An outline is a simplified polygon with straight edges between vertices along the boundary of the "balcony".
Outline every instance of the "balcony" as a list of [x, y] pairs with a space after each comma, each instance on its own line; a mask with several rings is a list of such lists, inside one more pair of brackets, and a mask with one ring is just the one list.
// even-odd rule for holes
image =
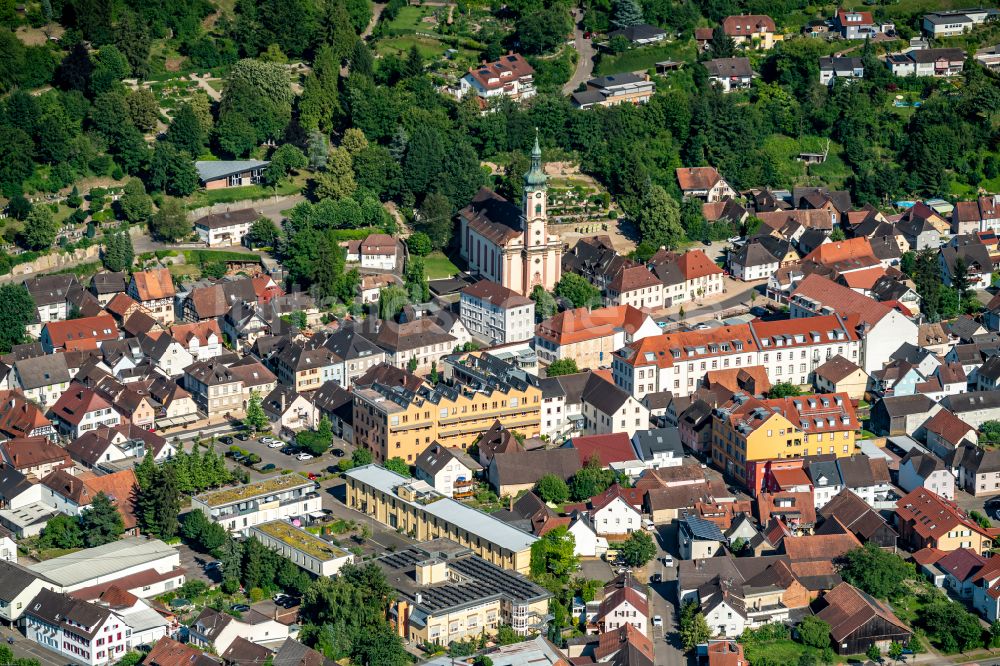
[[468, 480], [458, 480], [453, 483], [453, 490], [452, 495], [454, 499], [462, 499], [474, 497], [477, 484], [474, 480], [470, 479]]

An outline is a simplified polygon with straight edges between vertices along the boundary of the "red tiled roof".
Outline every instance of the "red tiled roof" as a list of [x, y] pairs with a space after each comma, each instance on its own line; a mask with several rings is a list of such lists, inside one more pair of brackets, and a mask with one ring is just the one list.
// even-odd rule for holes
[[803, 468], [791, 468], [787, 469], [783, 468], [781, 469], [774, 469], [770, 471], [771, 477], [780, 489], [784, 490], [792, 487], [801, 486], [811, 486], [811, 481]]
[[907, 632], [909, 628], [899, 620], [888, 606], [861, 592], [845, 581], [825, 594], [822, 601], [826, 606], [816, 615], [830, 625], [830, 633], [836, 643], [841, 643], [849, 636], [872, 620], [878, 618]]
[[45, 464], [62, 463], [66, 466], [72, 466], [72, 461], [64, 448], [50, 441], [47, 437], [41, 436], [12, 439], [0, 444], [5, 457], [15, 469], [23, 470]]
[[792, 298], [805, 297], [844, 316], [856, 315], [861, 323], [873, 325], [879, 321], [892, 311], [891, 307], [836, 283], [820, 275], [814, 273], [805, 277], [792, 293]]
[[95, 316], [61, 321], [48, 322], [45, 327], [54, 348], [68, 351], [97, 349], [99, 342], [118, 339], [119, 333], [116, 322], [110, 314], [104, 313]]
[[185, 569], [178, 568], [162, 573], [152, 569], [148, 569], [103, 583], [78, 589], [69, 594], [75, 598], [87, 601], [92, 601], [100, 598], [112, 588], [118, 588], [126, 592], [148, 586], [185, 575]]
[[585, 466], [590, 459], [596, 455], [599, 460], [602, 468], [608, 468], [613, 463], [635, 460], [636, 456], [633, 446], [627, 434], [623, 433], [615, 433], [611, 434], [590, 435], [572, 438], [569, 445], [578, 452], [581, 466]]
[[726, 35], [732, 37], [747, 37], [759, 34], [761, 31], [769, 33], [774, 33], [776, 29], [775, 23], [773, 19], [766, 15], [742, 15], [738, 16], [729, 16], [723, 19], [722, 23], [723, 29]]
[[536, 334], [557, 344], [561, 345], [610, 336], [619, 328], [633, 332], [641, 326], [648, 315], [630, 305], [624, 305], [590, 310], [583, 308], [564, 311], [537, 325]]
[[610, 284], [608, 288], [619, 293], [624, 293], [644, 288], [653, 287], [661, 284], [660, 280], [650, 271], [644, 266], [632, 266], [620, 270]]
[[946, 554], [936, 563], [938, 567], [959, 581], [965, 581], [978, 571], [986, 563], [986, 559], [979, 554], [972, 550], [967, 548], [960, 548]]
[[712, 275], [722, 274], [723, 270], [710, 260], [704, 252], [698, 248], [684, 253], [677, 258], [676, 262], [686, 280], [691, 280]]
[[900, 523], [907, 523], [921, 537], [935, 541], [957, 527], [962, 526], [988, 537], [988, 533], [961, 511], [956, 504], [922, 487], [918, 487], [897, 501], [896, 513]]
[[5, 390], [0, 392], [0, 433], [10, 438], [29, 436], [32, 431], [52, 425], [40, 408], [26, 398], [19, 390]]
[[75, 426], [79, 425], [86, 414], [93, 411], [107, 409], [111, 407], [110, 403], [93, 390], [74, 383], [63, 393], [52, 408], [52, 414], [62, 421]]
[[676, 174], [681, 190], [685, 191], [692, 190], [706, 190], [712, 188], [721, 178], [717, 170], [713, 167], [698, 167], [676, 168]]
[[640, 489], [632, 488], [624, 488], [616, 482], [604, 492], [590, 499], [590, 507], [592, 511], [597, 511], [603, 508], [616, 499], [620, 498], [632, 507], [638, 508], [642, 506], [645, 492]]
[[933, 433], [945, 442], [957, 446], [968, 433], [975, 430], [973, 427], [949, 410], [945, 409], [941, 409], [924, 424], [924, 428], [930, 433]]
[[[645, 366], [654, 364], [661, 368], [672, 367], [675, 361], [674, 352], [678, 354], [675, 362], [680, 363], [725, 353], [754, 353], [759, 350], [749, 324], [739, 324], [731, 326], [723, 326], [706, 330], [697, 330], [651, 336], [632, 343], [626, 347], [627, 355], [615, 354], [625, 362], [634, 366]], [[737, 352], [734, 347], [735, 343], [742, 344], [742, 349]], [[723, 345], [727, 345], [727, 350], [722, 350]]]
[[812, 491], [798, 492], [761, 493], [757, 499], [758, 520], [762, 524], [766, 524], [772, 515], [781, 517], [784, 522], [791, 526], [807, 526], [816, 524], [816, 513]]
[[923, 566], [928, 566], [936, 563], [947, 554], [945, 552], [933, 547], [926, 547], [914, 553], [913, 558], [916, 563]]
[[860, 237], [835, 242], [825, 243], [819, 246], [804, 257], [802, 261], [813, 261], [817, 263], [826, 265], [851, 259], [862, 258], [875, 258], [868, 238]]
[[469, 74], [479, 82], [482, 87], [488, 90], [502, 87], [511, 82], [523, 77], [533, 75], [534, 71], [533, 67], [519, 54], [510, 53], [493, 62], [483, 64], [478, 67], [469, 69]]
[[140, 301], [144, 301], [168, 298], [172, 298], [176, 294], [172, 278], [167, 268], [157, 268], [133, 273], [133, 278]]
[[[838, 8], [837, 13], [837, 18], [841, 25], [870, 25], [874, 24], [871, 12], [865, 11], [858, 11], [846, 10], [842, 8]], [[860, 20], [852, 21], [847, 21], [847, 14], [857, 15]]]
[[872, 266], [874, 267], [842, 273], [839, 278], [849, 287], [853, 289], [857, 289], [870, 290], [876, 281], [885, 276], [885, 269], [880, 266]]
[[646, 599], [630, 586], [624, 586], [618, 588], [611, 593], [607, 595], [601, 603], [596, 619], [599, 623], [612, 612], [619, 608], [626, 602], [630, 604], [643, 616], [648, 616], [648, 605]]

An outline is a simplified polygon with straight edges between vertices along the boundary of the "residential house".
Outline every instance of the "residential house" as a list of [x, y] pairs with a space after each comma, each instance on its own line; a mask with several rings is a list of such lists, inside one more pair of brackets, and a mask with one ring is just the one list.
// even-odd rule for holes
[[474, 94], [478, 100], [481, 108], [486, 108], [490, 102], [502, 97], [518, 101], [533, 97], [536, 92], [533, 81], [534, 69], [520, 54], [509, 53], [498, 60], [472, 68], [460, 79], [457, 94], [459, 98]]
[[361, 276], [361, 280], [359, 284], [359, 290], [362, 304], [373, 304], [378, 303], [381, 291], [391, 286], [403, 287], [403, 282], [398, 276], [387, 273], [378, 273], [380, 274], [367, 275]]
[[653, 264], [653, 271], [663, 283], [663, 305], [669, 307], [690, 301], [694, 301], [714, 297], [722, 293], [725, 288], [724, 271], [709, 259], [701, 249], [695, 249], [676, 256], [669, 261]]
[[649, 469], [678, 466], [683, 463], [684, 452], [679, 429], [675, 427], [666, 427], [647, 430], [639, 430], [632, 436], [631, 441], [638, 459]]
[[621, 35], [631, 43], [635, 45], [642, 45], [651, 44], [665, 40], [667, 36], [667, 32], [663, 29], [659, 27], [645, 23], [640, 23], [635, 25], [625, 27], [608, 33], [609, 38]]
[[185, 368], [183, 380], [185, 389], [191, 394], [200, 411], [210, 417], [225, 414], [242, 412], [246, 406], [246, 398], [243, 381], [239, 376], [216, 359], [205, 361], [199, 361]]
[[724, 93], [746, 89], [750, 87], [754, 74], [749, 59], [741, 57], [732, 57], [706, 60], [701, 63], [707, 70], [709, 82], [714, 85]]
[[837, 459], [837, 466], [844, 487], [851, 490], [875, 509], [891, 509], [896, 496], [892, 486], [888, 466], [885, 458], [859, 454]]
[[777, 34], [774, 20], [768, 15], [739, 15], [725, 17], [722, 21], [722, 27], [725, 34], [732, 39], [735, 44], [768, 50], [773, 47], [775, 42], [781, 39], [781, 35]]
[[990, 496], [1000, 494], [1000, 450], [989, 448], [982, 448], [975, 445], [967, 444], [957, 448], [954, 453], [954, 466], [957, 472], [956, 483], [962, 489], [976, 497]]
[[45, 412], [34, 403], [29, 401], [20, 390], [2, 390], [0, 394], [0, 439], [11, 439], [25, 437], [43, 436], [54, 439], [56, 432], [51, 421], [45, 416]]
[[845, 57], [825, 56], [819, 58], [820, 74], [820, 83], [824, 85], [832, 85], [836, 79], [855, 80], [863, 79], [864, 75], [864, 66], [861, 57]]
[[714, 557], [728, 541], [716, 523], [691, 515], [684, 515], [679, 519], [677, 537], [680, 558], [688, 560], [695, 560]]
[[528, 452], [494, 453], [486, 468], [485, 477], [499, 496], [515, 496], [522, 491], [531, 490], [542, 477], [550, 474], [567, 481], [582, 467], [577, 451], [567, 448], [543, 449]]
[[645, 75], [641, 76], [631, 72], [609, 75], [592, 79], [586, 82], [586, 90], [575, 92], [571, 95], [571, 100], [576, 108], [587, 109], [595, 106], [608, 107], [625, 103], [638, 104], [648, 102], [655, 92], [655, 84]]
[[167, 267], [134, 272], [128, 288], [128, 295], [139, 303], [160, 324], [166, 326], [173, 323], [175, 319], [174, 306], [174, 297], [176, 293], [172, 278]]
[[942, 409], [924, 423], [921, 428], [928, 448], [939, 457], [943, 459], [951, 459], [956, 450], [960, 447], [965, 440], [972, 444], [978, 443], [978, 434], [975, 428], [963, 421], [948, 410]]
[[908, 493], [918, 487], [925, 487], [945, 499], [954, 500], [955, 477], [941, 459], [932, 454], [923, 453], [916, 449], [912, 449], [899, 463], [899, 486]]
[[973, 426], [980, 427], [985, 421], [1000, 419], [1000, 389], [987, 391], [976, 391], [967, 393], [947, 395], [938, 403], [941, 407], [949, 410], [964, 421]]
[[927, 420], [928, 415], [932, 416], [942, 409], [941, 405], [924, 395], [915, 394], [902, 396], [889, 396], [881, 398], [872, 406], [870, 414], [871, 427], [875, 433], [891, 436], [913, 433]]
[[807, 488], [802, 490], [796, 490], [772, 492], [763, 492], [758, 495], [756, 508], [758, 523], [765, 526], [773, 519], [777, 519], [787, 526], [792, 534], [798, 536], [811, 533], [817, 524], [816, 513], [812, 492]]
[[362, 269], [367, 269], [387, 271], [394, 271], [397, 267], [397, 258], [401, 251], [397, 241], [393, 237], [386, 234], [372, 234], [361, 240], [349, 241], [343, 244], [347, 249], [346, 262], [351, 263], [359, 263]]
[[595, 621], [601, 632], [613, 631], [619, 629], [628, 624], [632, 625], [641, 634], [645, 635], [647, 631], [647, 623], [649, 615], [649, 607], [647, 597], [630, 585], [623, 585], [606, 594], [600, 605]]
[[47, 354], [65, 351], [81, 351], [98, 349], [100, 342], [119, 339], [120, 335], [117, 325], [113, 317], [107, 313], [91, 317], [85, 317], [63, 321], [54, 321], [46, 323], [43, 327], [40, 340]]
[[42, 436], [11, 439], [0, 443], [0, 455], [3, 461], [3, 465], [14, 469], [34, 482], [39, 480], [57, 469], [68, 468], [72, 474], [73, 463], [66, 449], [54, 443], [46, 437]]
[[596, 368], [608, 365], [614, 352], [629, 343], [648, 337], [661, 335], [662, 331], [649, 315], [629, 305], [591, 310], [584, 308], [564, 311], [538, 324], [535, 329], [535, 349], [540, 361], [547, 364], [562, 359], [573, 359], [579, 368]]
[[960, 548], [968, 548], [978, 553], [987, 553], [992, 547], [992, 537], [953, 502], [945, 499], [923, 487], [919, 487], [898, 500], [896, 511], [896, 523], [900, 538], [913, 550], [929, 547], [948, 552]]
[[218, 654], [225, 653], [235, 640], [242, 638], [252, 643], [264, 643], [281, 641], [289, 638], [289, 626], [252, 609], [242, 614], [240, 618], [206, 607], [190, 626], [188, 636], [188, 642], [202, 648], [210, 648]]
[[824, 521], [835, 520], [863, 543], [873, 542], [880, 547], [895, 551], [898, 534], [875, 509], [849, 489], [843, 489], [817, 511]]
[[250, 228], [255, 221], [261, 217], [260, 213], [251, 208], [210, 214], [202, 217], [195, 221], [194, 227], [199, 239], [210, 247], [241, 245]]
[[816, 605], [816, 615], [830, 626], [830, 633], [835, 651], [839, 654], [864, 654], [873, 644], [881, 651], [886, 651], [891, 643], [907, 644], [914, 632], [898, 618], [887, 604], [872, 597], [847, 583], [843, 582], [825, 594]]
[[414, 465], [416, 478], [426, 481], [445, 497], [465, 498], [476, 490], [475, 472], [482, 471], [482, 466], [472, 459], [461, 449], [449, 449], [435, 442], [418, 456]]
[[107, 608], [74, 598], [64, 593], [42, 588], [31, 601], [23, 614], [24, 629], [26, 638], [73, 661], [93, 666], [115, 663], [131, 648], [131, 629], [123, 619]]
[[853, 402], [863, 399], [868, 383], [868, 375], [858, 365], [841, 355], [837, 354], [815, 369], [812, 374], [813, 378], [813, 384], [817, 391], [823, 393], [845, 393]]
[[217, 320], [210, 320], [205, 322], [178, 324], [171, 326], [169, 333], [172, 338], [181, 344], [191, 356], [192, 362], [210, 359], [221, 355], [224, 350], [222, 333]]
[[870, 12], [864, 11], [856, 11], [838, 8], [833, 19], [833, 27], [845, 39], [864, 39], [872, 37], [877, 34], [878, 30]]
[[941, 77], [949, 77], [961, 74], [964, 65], [965, 53], [963, 49], [957, 48], [933, 48], [913, 50], [900, 54], [891, 54], [887, 56], [886, 63], [892, 73], [898, 76]]
[[460, 316], [462, 323], [472, 336], [492, 344], [506, 344], [534, 338], [535, 302], [497, 283], [486, 280], [482, 280], [462, 290], [460, 298]]
[[70, 308], [67, 298], [70, 291], [79, 287], [79, 283], [74, 275], [60, 274], [35, 276], [24, 280], [23, 284], [31, 296], [38, 314], [38, 321], [41, 325], [51, 321], [61, 321], [67, 319]]
[[264, 171], [271, 162], [256, 160], [213, 160], [211, 161], [196, 161], [195, 166], [201, 186], [208, 190], [248, 186], [258, 184], [262, 182]]
[[588, 434], [626, 433], [630, 437], [638, 431], [647, 429], [649, 425], [649, 410], [633, 396], [596, 373], [592, 373], [587, 382], [582, 395], [583, 431]]
[[67, 360], [67, 355], [64, 352], [14, 361], [12, 387], [19, 390], [23, 397], [45, 408], [53, 406], [67, 389], [71, 380], [71, 375]]
[[941, 248], [939, 255], [939, 264], [941, 268], [943, 281], [948, 286], [952, 286], [952, 281], [961, 260], [964, 265], [970, 288], [980, 290], [988, 288], [992, 283], [993, 263], [985, 246], [980, 243], [970, 243], [959, 247], [947, 246]]
[[110, 403], [95, 390], [73, 383], [52, 407], [54, 422], [59, 431], [73, 439], [88, 431], [104, 426], [112, 427], [119, 425], [122, 421], [121, 415], [113, 409]]
[[131, 458], [138, 460], [148, 454], [158, 463], [167, 460], [176, 454], [177, 446], [154, 432], [130, 425], [125, 425], [112, 428], [106, 427], [91, 431], [75, 439], [67, 445], [66, 450], [76, 462], [85, 467], [93, 469], [109, 463], [114, 463]]
[[118, 294], [123, 294], [127, 291], [128, 281], [128, 274], [124, 272], [120, 272], [100, 271], [91, 278], [88, 289], [101, 306], [107, 306], [110, 301]]
[[318, 424], [312, 403], [290, 386], [279, 385], [262, 397], [262, 406], [265, 413], [274, 425], [282, 432], [295, 431], [315, 428]]
[[604, 301], [609, 307], [629, 305], [638, 309], [653, 310], [663, 307], [664, 303], [664, 285], [653, 272], [641, 265], [623, 268], [606, 287]]
[[42, 487], [42, 502], [69, 516], [77, 516], [88, 510], [95, 496], [102, 493], [108, 498], [122, 516], [125, 533], [131, 536], [138, 534], [138, 523], [136, 515], [135, 497], [138, 491], [138, 483], [134, 473], [131, 469], [100, 475], [88, 471], [72, 474], [66, 469], [58, 469], [42, 479], [40, 483]]
[[736, 197], [736, 192], [718, 172], [714, 167], [689, 167], [676, 169], [676, 174], [682, 195], [686, 197], [692, 197], [701, 199], [709, 203], [721, 201]]
[[0, 559], [0, 618], [11, 623], [18, 623], [29, 604], [38, 594], [41, 590], [52, 588], [54, 584], [16, 562], [16, 549], [14, 560]]
[[1000, 618], [1000, 558], [987, 558], [985, 564], [973, 575], [972, 582], [973, 587], [972, 596], [972, 605], [983, 617], [986, 621], [992, 623]]
[[776, 254], [770, 243], [764, 243], [763, 239], [753, 238], [744, 243], [735, 251], [730, 252], [727, 259], [730, 271], [734, 278], [747, 281], [767, 279], [777, 272], [782, 263], [782, 257]]

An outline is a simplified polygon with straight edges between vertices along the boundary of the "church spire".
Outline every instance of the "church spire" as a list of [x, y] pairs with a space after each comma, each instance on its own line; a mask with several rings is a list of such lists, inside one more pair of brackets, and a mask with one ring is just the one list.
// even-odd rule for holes
[[534, 145], [531, 154], [531, 165], [530, 169], [525, 176], [525, 184], [531, 186], [545, 186], [547, 178], [543, 170], [541, 159], [542, 155], [538, 137], [538, 131], [536, 127], [536, 133]]

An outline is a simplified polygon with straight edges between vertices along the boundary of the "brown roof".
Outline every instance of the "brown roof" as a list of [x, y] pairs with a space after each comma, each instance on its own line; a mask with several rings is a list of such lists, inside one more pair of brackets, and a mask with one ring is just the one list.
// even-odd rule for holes
[[488, 302], [497, 307], [505, 309], [529, 305], [533, 303], [530, 299], [520, 295], [516, 292], [497, 283], [487, 280], [482, 280], [463, 289], [462, 293], [471, 297]]
[[783, 539], [784, 550], [792, 562], [830, 561], [842, 556], [852, 550], [861, 547], [861, 542], [850, 532], [836, 534], [819, 534], [799, 536], [790, 536]]
[[111, 299], [105, 307], [106, 310], [119, 319], [123, 319], [129, 312], [133, 308], [140, 307], [140, 304], [124, 292], [119, 292]]
[[695, 190], [707, 190], [713, 187], [722, 178], [714, 167], [688, 167], [686, 168], [676, 168], [676, 174], [680, 187], [682, 191]]
[[142, 661], [145, 666], [216, 666], [222, 662], [213, 656], [206, 654], [189, 644], [184, 644], [167, 637], [161, 637]]
[[653, 287], [661, 284], [659, 279], [644, 266], [633, 266], [625, 268], [618, 272], [610, 284], [608, 288], [619, 293], [623, 293], [633, 291], [644, 288]]
[[536, 326], [536, 335], [561, 345], [610, 336], [620, 328], [632, 333], [643, 324], [647, 315], [630, 305], [593, 309], [579, 308], [562, 312]]
[[649, 658], [653, 660], [653, 646], [651, 640], [632, 625], [626, 624], [617, 629], [600, 633], [598, 640], [598, 645], [593, 654], [598, 661], [603, 661], [623, 648], [629, 642]]
[[93, 390], [74, 383], [63, 393], [52, 408], [51, 413], [60, 420], [75, 426], [79, 424], [87, 413], [98, 410], [107, 409], [111, 407], [110, 403]]
[[383, 362], [369, 368], [364, 374], [355, 380], [354, 385], [358, 387], [368, 387], [376, 383], [388, 386], [401, 386], [410, 391], [415, 391], [423, 385], [423, 380], [418, 376], [409, 372], [405, 369], [397, 368], [386, 362]]
[[891, 530], [883, 517], [850, 489], [844, 488], [819, 510], [819, 514], [826, 519], [835, 519], [840, 525], [849, 530], [856, 536], [865, 540], [872, 538], [879, 529], [887, 528]]
[[835, 384], [841, 381], [862, 368], [839, 354], [834, 356], [820, 366], [816, 368], [815, 373], [818, 376], [823, 377]]
[[195, 226], [210, 229], [219, 229], [251, 223], [260, 217], [260, 213], [251, 208], [232, 211], [228, 211], [206, 215], [195, 222]]
[[60, 469], [53, 472], [42, 479], [41, 483], [79, 506], [89, 506], [97, 494], [103, 492], [112, 502], [122, 515], [126, 529], [132, 529], [137, 525], [134, 502], [138, 486], [134, 472], [130, 469], [100, 476], [86, 471], [75, 477]]
[[742, 645], [735, 640], [716, 640], [714, 641], [709, 641], [707, 650], [708, 658], [708, 666], [746, 666], [747, 662]]
[[766, 15], [742, 15], [738, 16], [729, 16], [723, 19], [722, 24], [723, 29], [726, 35], [732, 37], [747, 37], [759, 34], [762, 31], [770, 33], [775, 32], [776, 28], [774, 20], [770, 17]]
[[360, 253], [368, 255], [395, 255], [397, 251], [397, 244], [394, 238], [385, 234], [371, 234], [361, 242], [360, 249]]
[[825, 606], [817, 613], [818, 617], [830, 625], [830, 634], [837, 643], [843, 642], [853, 633], [875, 618], [880, 618], [886, 622], [897, 626], [902, 632], [910, 632], [909, 628], [899, 620], [888, 606], [844, 582], [826, 593], [820, 602]]
[[547, 474], [552, 474], [564, 480], [568, 480], [582, 467], [576, 451], [572, 449], [559, 448], [526, 452], [504, 453], [495, 453], [490, 465], [497, 470], [496, 477], [500, 485], [518, 485], [534, 483]]
[[133, 273], [133, 278], [140, 301], [144, 301], [168, 298], [172, 298], [175, 294], [175, 288], [168, 268], [157, 268]]
[[798, 492], [761, 493], [757, 499], [758, 521], [765, 525], [772, 516], [781, 517], [788, 525], [796, 525], [807, 526], [816, 524], [816, 516], [813, 496], [810, 491]]
[[744, 391], [753, 395], [765, 395], [771, 390], [771, 384], [765, 366], [757, 366], [738, 368], [730, 368], [718, 370], [711, 370], [706, 373], [705, 380], [707, 387], [711, 389], [719, 386], [732, 392]]
[[29, 436], [32, 431], [52, 425], [50, 421], [39, 407], [28, 400], [20, 391], [14, 390], [0, 391], [0, 433], [10, 438]]
[[892, 311], [890, 307], [871, 298], [863, 295], [847, 287], [836, 283], [824, 277], [814, 273], [807, 276], [800, 282], [792, 294], [792, 298], [804, 297], [812, 300], [844, 316], [857, 315], [860, 323], [869, 324], [875, 324]]
[[66, 450], [43, 436], [13, 439], [0, 444], [4, 457], [15, 469], [22, 471], [44, 464], [61, 463], [65, 466], [72, 466], [72, 462]]
[[171, 336], [187, 348], [189, 346], [192, 339], [197, 339], [200, 345], [205, 345], [209, 343], [209, 338], [213, 333], [221, 343], [223, 336], [219, 324], [217, 320], [208, 320], [204, 322], [175, 324], [169, 330]]
[[935, 541], [957, 527], [969, 529], [989, 538], [989, 534], [982, 529], [976, 522], [972, 520], [954, 503], [922, 487], [918, 487], [897, 501], [896, 514], [900, 523], [907, 523], [920, 537]]
[[521, 227], [521, 209], [516, 205], [490, 189], [482, 187], [467, 207], [459, 211], [459, 215], [468, 221], [468, 227], [497, 245], [504, 246], [511, 240], [522, 235], [523, 231]]
[[945, 442], [957, 447], [965, 436], [975, 429], [948, 409], [941, 409], [923, 424], [928, 433], [933, 433]]
[[691, 280], [712, 275], [722, 274], [723, 270], [710, 260], [704, 252], [698, 248], [684, 253], [677, 258], [676, 263], [686, 280]]
[[631, 586], [626, 585], [616, 589], [605, 597], [601, 603], [596, 619], [600, 622], [611, 613], [618, 609], [624, 603], [629, 603], [639, 612], [644, 616], [648, 616], [648, 604], [646, 599]]
[[90, 601], [100, 598], [109, 590], [116, 587], [125, 591], [136, 590], [164, 581], [177, 578], [185, 575], [185, 570], [180, 568], [174, 569], [161, 573], [151, 568], [110, 581], [78, 589], [70, 594], [75, 598]]
[[495, 61], [483, 64], [478, 67], [469, 69], [469, 74], [479, 82], [482, 87], [488, 90], [501, 88], [511, 82], [523, 77], [533, 75], [535, 69], [519, 54], [509, 53]]

